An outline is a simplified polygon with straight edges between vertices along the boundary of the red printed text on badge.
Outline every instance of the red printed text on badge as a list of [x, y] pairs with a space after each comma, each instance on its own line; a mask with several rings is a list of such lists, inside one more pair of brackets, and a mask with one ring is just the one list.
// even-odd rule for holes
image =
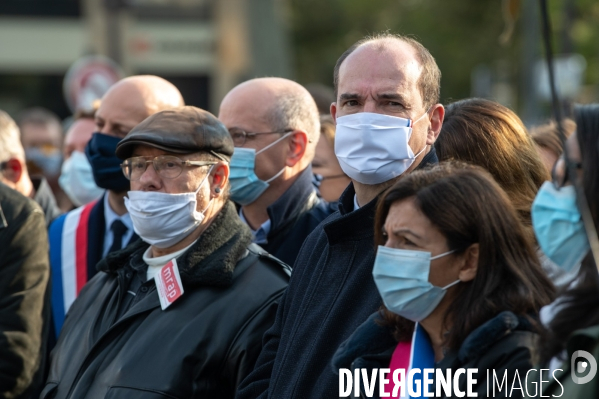
[[177, 264], [176, 259], [173, 259], [165, 265], [155, 277], [155, 280], [162, 310], [164, 310], [179, 298], [184, 293]]

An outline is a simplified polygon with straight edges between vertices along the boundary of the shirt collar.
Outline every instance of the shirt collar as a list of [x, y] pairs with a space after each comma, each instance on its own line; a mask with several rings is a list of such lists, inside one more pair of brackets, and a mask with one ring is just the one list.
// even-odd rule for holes
[[357, 194], [354, 194], [354, 209], [353, 209], [354, 211], [359, 209], [360, 207], [357, 200]]
[[257, 230], [253, 230], [250, 226], [243, 214], [242, 207], [239, 210], [239, 216], [243, 223], [249, 226], [251, 232], [253, 236], [253, 242], [257, 244], [265, 244], [269, 241], [266, 240], [271, 228], [271, 220], [267, 219]]
[[111, 231], [111, 227], [113, 222], [118, 219], [129, 229], [128, 232], [133, 232], [133, 225], [132, 220], [128, 212], [120, 216], [114, 212], [109, 203], [108, 197], [109, 193], [107, 191], [104, 196], [104, 213], [106, 230], [107, 232]]

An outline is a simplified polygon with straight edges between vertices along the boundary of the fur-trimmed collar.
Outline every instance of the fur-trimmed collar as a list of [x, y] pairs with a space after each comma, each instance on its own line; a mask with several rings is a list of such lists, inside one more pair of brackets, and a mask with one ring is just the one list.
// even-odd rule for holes
[[[220, 287], [226, 287], [232, 284], [234, 270], [237, 263], [246, 253], [248, 245], [252, 243], [252, 236], [249, 229], [239, 218], [232, 202], [227, 201], [220, 212], [191, 248], [177, 258], [181, 279], [184, 286], [193, 286], [204, 285]], [[97, 266], [98, 270], [110, 273], [116, 273], [119, 268], [130, 267], [130, 262], [138, 262], [149, 245], [141, 240], [119, 251], [107, 255]]]
[[530, 320], [523, 316], [519, 316], [509, 311], [504, 311], [472, 331], [464, 341], [461, 346], [457, 354], [458, 360], [462, 363], [466, 363], [486, 353], [488, 349], [504, 336], [515, 330], [534, 331], [534, 328]]

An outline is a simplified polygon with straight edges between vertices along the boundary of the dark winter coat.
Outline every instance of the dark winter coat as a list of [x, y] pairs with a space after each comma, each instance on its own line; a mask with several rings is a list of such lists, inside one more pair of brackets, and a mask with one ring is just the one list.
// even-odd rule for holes
[[307, 167], [285, 193], [267, 209], [271, 225], [266, 244], [260, 244], [265, 250], [289, 265], [293, 265], [302, 245], [306, 238], [324, 219], [337, 210], [337, 203], [327, 203], [317, 195], [317, 191], [312, 182], [312, 167]]
[[50, 272], [48, 254], [48, 241], [44, 214], [36, 203], [4, 185], [0, 183], [0, 398], [30, 398], [39, 394], [43, 381], [45, 353], [50, 324], [49, 283]]
[[100, 271], [84, 288], [70, 309], [56, 347], [53, 352], [50, 373], [42, 398], [129, 398], [232, 398], [238, 384], [252, 369], [261, 346], [261, 337], [274, 320], [278, 303], [288, 280], [288, 268], [251, 243], [251, 232], [239, 219], [233, 204], [229, 202], [192, 247], [177, 258], [184, 294], [166, 310], [162, 310], [153, 280], [147, 281], [136, 288], [134, 299], [126, 306], [136, 273], [145, 274], [146, 269], [142, 256], [149, 245], [140, 241], [107, 256], [98, 266]]
[[[513, 312], [504, 311], [471, 332], [458, 349], [449, 351], [442, 360], [435, 365], [435, 369], [442, 369], [444, 376], [449, 369], [453, 372], [458, 369], [479, 369], [474, 378], [478, 381], [473, 390], [480, 397], [502, 397], [521, 398], [523, 393], [522, 389], [514, 389], [509, 396], [517, 372], [519, 379], [514, 386], [524, 389], [526, 374], [532, 367], [531, 354], [538, 336], [528, 318], [516, 316]], [[397, 345], [389, 326], [380, 326], [375, 320], [381, 316], [377, 312], [355, 331], [349, 339], [340, 346], [331, 363], [332, 372], [339, 373], [339, 368], [353, 369], [368, 369], [368, 376], [372, 375], [372, 369], [389, 368], [392, 355]], [[507, 382], [500, 391], [498, 385], [495, 385], [495, 395], [493, 395], [493, 370], [499, 381], [503, 379], [504, 374], [507, 370]], [[459, 376], [459, 391], [467, 392], [466, 374]], [[432, 384], [428, 392], [436, 392], [436, 386]], [[374, 397], [378, 398], [379, 388], [377, 383]], [[434, 396], [443, 398], [455, 396], [444, 396], [441, 390], [442, 396]], [[362, 386], [362, 397], [366, 397]], [[487, 396], [487, 382], [489, 391]], [[489, 375], [490, 381], [486, 380]]]
[[[237, 398], [241, 399], [258, 398], [332, 398], [338, 396], [338, 376], [331, 371], [330, 362], [336, 350], [382, 303], [372, 277], [372, 272], [375, 256], [374, 231], [374, 218], [378, 198], [354, 211], [354, 189], [351, 183], [340, 198], [339, 211], [334, 213], [316, 228], [306, 239], [295, 264], [293, 274], [272, 328], [265, 333], [263, 348], [254, 370], [240, 387]], [[435, 151], [431, 149], [419, 167], [438, 162]]]

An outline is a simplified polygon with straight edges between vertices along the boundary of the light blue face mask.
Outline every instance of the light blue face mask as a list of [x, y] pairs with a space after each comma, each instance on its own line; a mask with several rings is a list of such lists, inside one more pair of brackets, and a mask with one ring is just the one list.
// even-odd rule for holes
[[428, 281], [430, 270], [430, 264], [432, 260], [440, 258], [455, 252], [451, 250], [431, 258], [431, 253], [422, 251], [405, 250], [379, 246], [376, 256], [373, 271], [373, 275], [375, 283], [386, 307], [392, 312], [415, 322], [419, 322], [429, 316], [442, 300], [448, 288], [460, 282], [459, 279], [443, 288], [434, 286]]
[[231, 199], [235, 202], [243, 206], [250, 204], [257, 200], [264, 191], [269, 187], [269, 183], [273, 181], [285, 171], [285, 166], [277, 174], [265, 181], [259, 179], [255, 172], [255, 162], [256, 156], [289, 136], [291, 133], [284, 135], [272, 143], [257, 152], [253, 149], [236, 147], [230, 163], [230, 172], [229, 179], [231, 187], [230, 192]]
[[565, 186], [557, 190], [551, 182], [545, 182], [538, 192], [531, 209], [532, 222], [534, 231], [541, 249], [545, 255], [564, 270], [569, 271], [579, 264], [588, 252], [590, 248], [580, 213], [576, 204], [576, 194], [574, 186]]

